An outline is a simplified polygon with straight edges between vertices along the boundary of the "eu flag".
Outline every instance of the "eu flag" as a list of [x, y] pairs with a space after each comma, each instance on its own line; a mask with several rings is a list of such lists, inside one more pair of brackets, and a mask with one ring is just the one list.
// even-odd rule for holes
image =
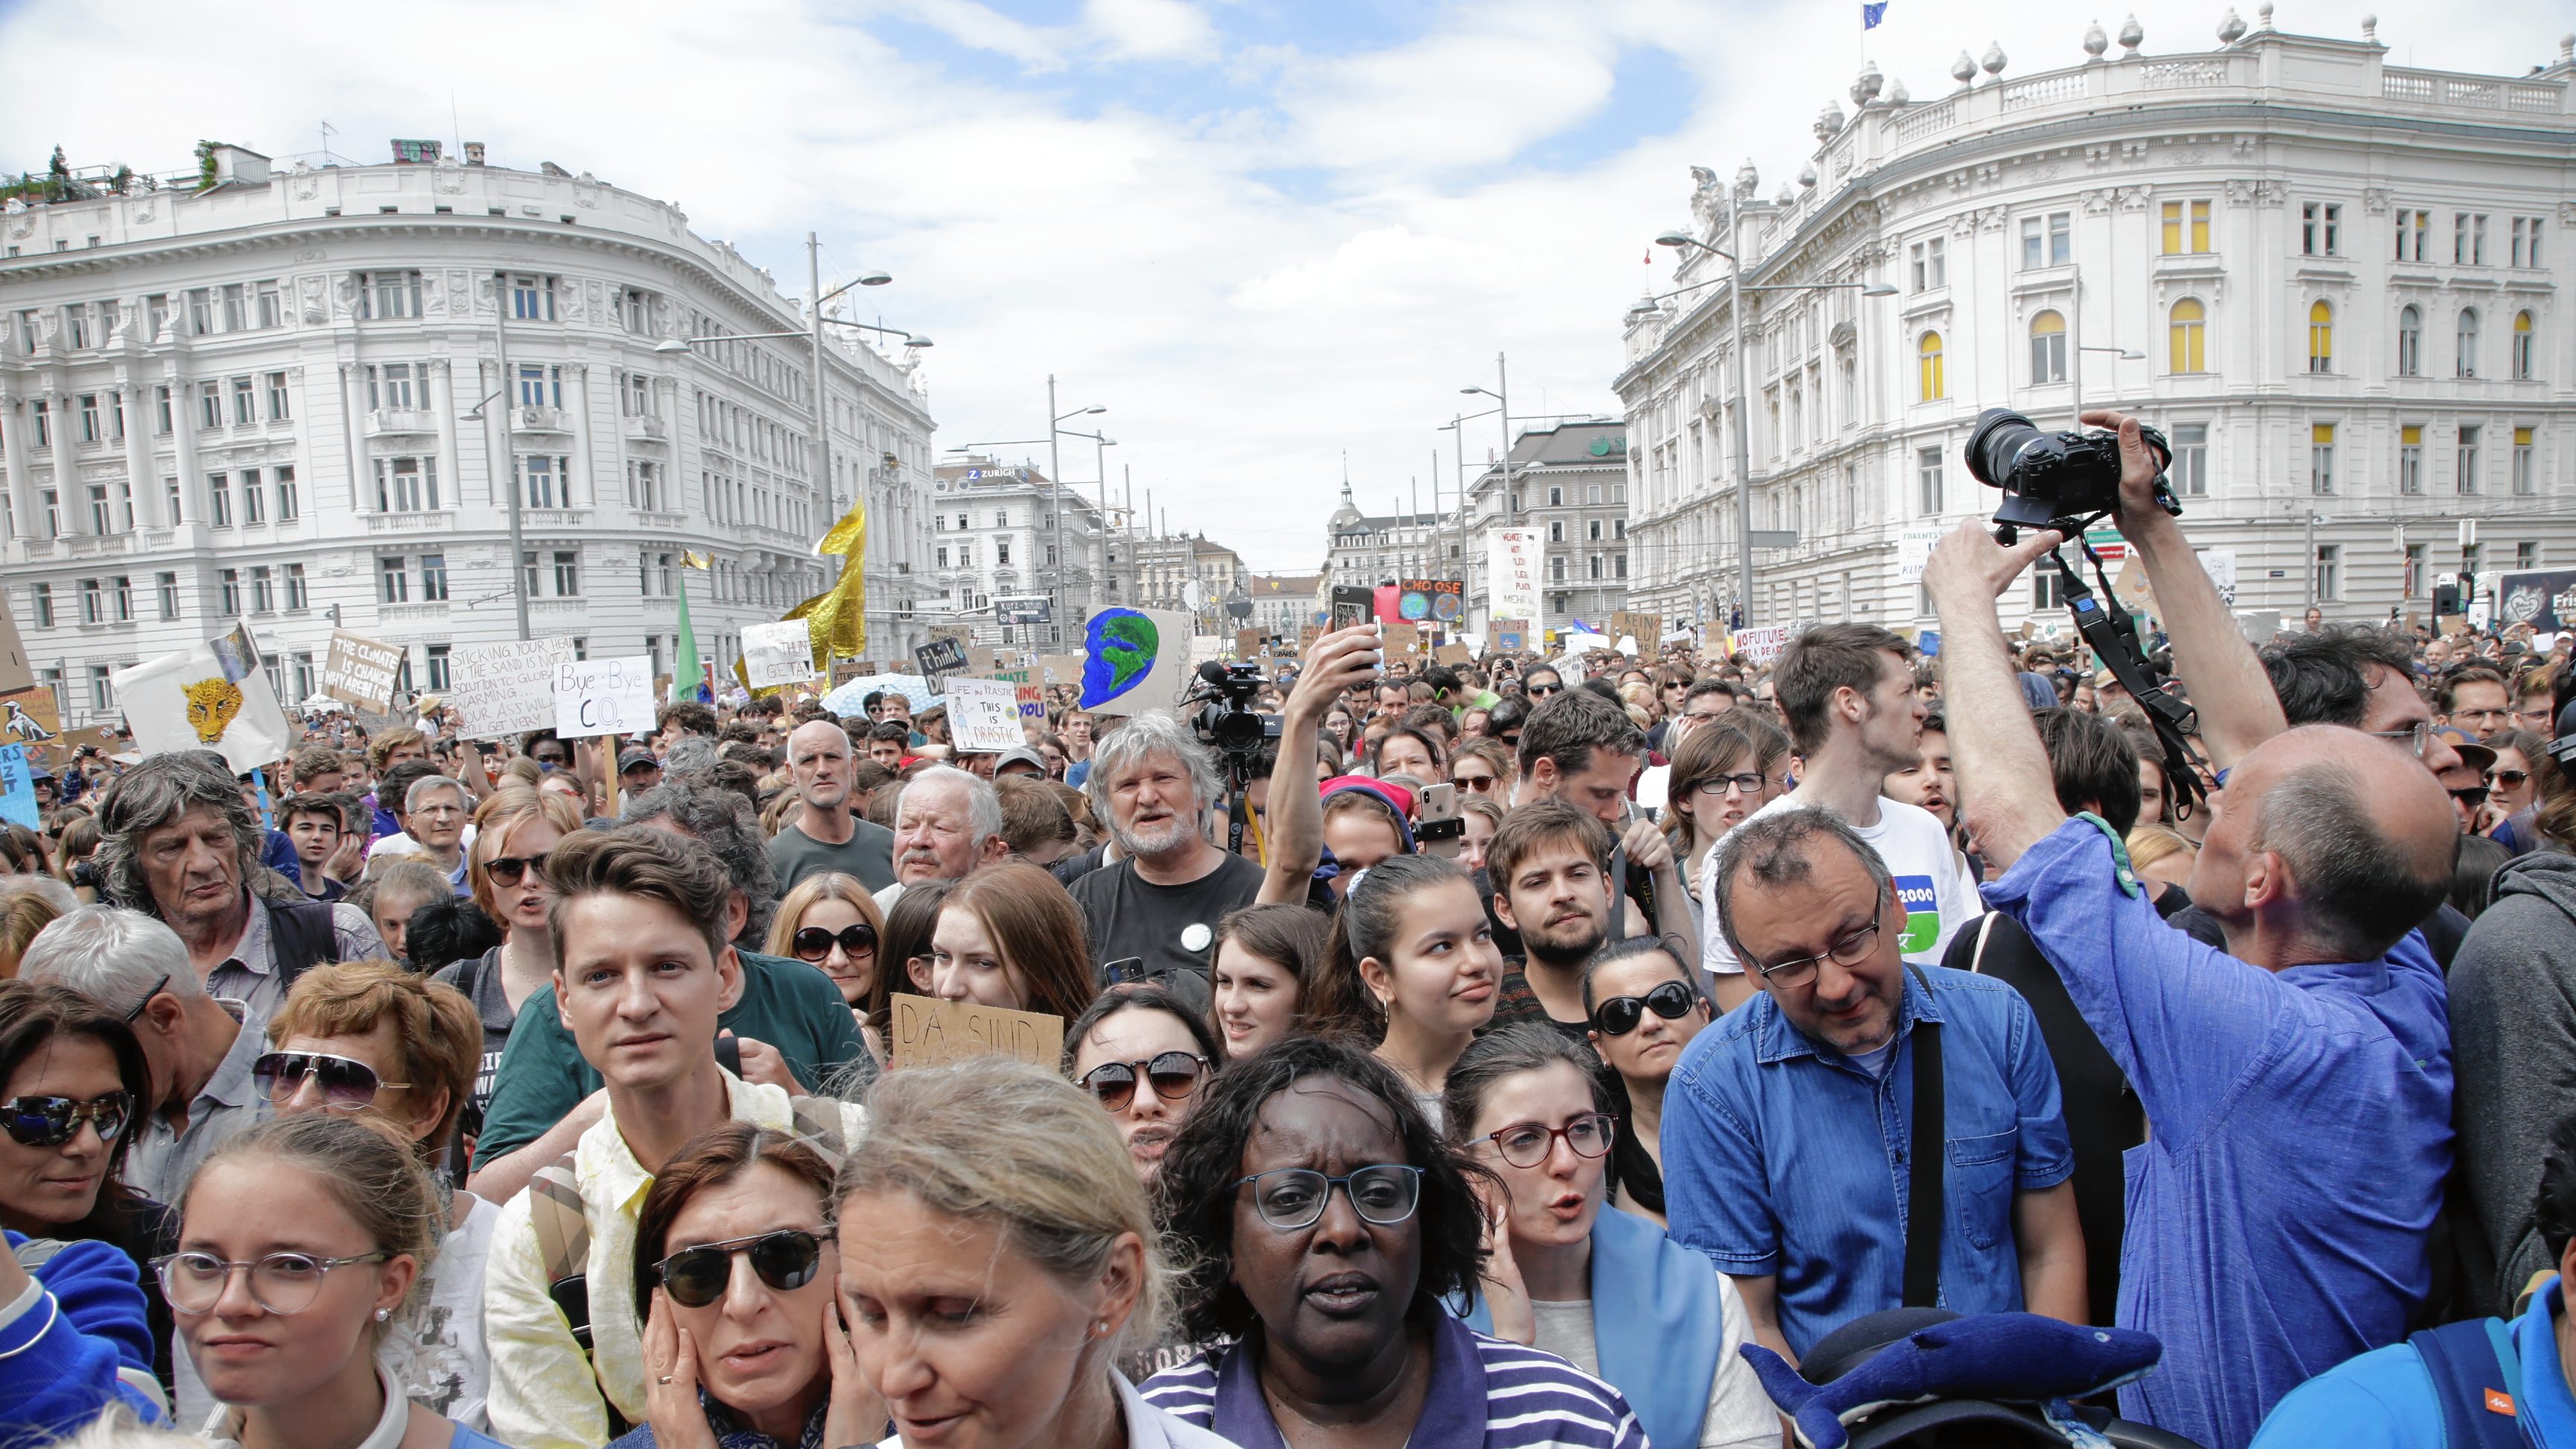
[[1877, 26], [1883, 19], [1888, 0], [1876, 0], [1876, 4], [1865, 0], [1861, 7], [1864, 30]]

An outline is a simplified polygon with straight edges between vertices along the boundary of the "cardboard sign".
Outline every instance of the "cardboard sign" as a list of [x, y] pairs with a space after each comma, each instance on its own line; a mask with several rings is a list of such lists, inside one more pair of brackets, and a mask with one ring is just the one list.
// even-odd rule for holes
[[554, 679], [556, 735], [566, 740], [608, 734], [639, 733], [654, 729], [656, 708], [653, 670], [648, 656], [558, 663]]
[[1044, 730], [1047, 714], [1043, 686], [1029, 683], [1015, 683], [1014, 688], [1015, 702], [1022, 725]]
[[341, 629], [331, 633], [325, 667], [320, 687], [322, 693], [357, 708], [379, 711], [389, 711], [399, 672], [408, 654], [403, 646], [381, 643]]
[[1000, 1054], [1053, 1071], [1060, 1068], [1064, 1022], [1057, 1016], [896, 993], [891, 999], [891, 1059], [894, 1067], [933, 1065], [980, 1055]]
[[740, 632], [746, 685], [754, 689], [805, 683], [816, 677], [813, 661], [813, 638], [807, 621], [799, 619], [772, 623], [744, 625]]
[[1419, 654], [1422, 646], [1421, 629], [1410, 622], [1397, 621], [1382, 624], [1382, 634], [1384, 653], [1398, 657], [1409, 657]]
[[1497, 652], [1518, 653], [1527, 648], [1530, 635], [1528, 620], [1519, 618], [1502, 618], [1490, 621], [1487, 633], [1490, 649]]
[[964, 673], [969, 667], [964, 645], [958, 639], [934, 637], [931, 641], [913, 650], [918, 671], [936, 689], [945, 676]]
[[2141, 562], [2133, 556], [2126, 559], [2113, 581], [2113, 593], [2120, 603], [2132, 613], [2152, 614], [2154, 610], [2153, 594]]
[[997, 753], [1024, 745], [1017, 696], [1017, 686], [1009, 682], [958, 676], [944, 681], [951, 738], [956, 750], [962, 753]]
[[954, 640], [962, 649], [972, 645], [972, 627], [964, 625], [931, 625], [928, 630], [928, 638], [935, 640]]
[[1083, 625], [1084, 657], [1079, 682], [1081, 707], [1099, 713], [1130, 715], [1172, 708], [1192, 678], [1190, 663], [1193, 637], [1190, 616], [1182, 611], [1101, 608]]
[[1440, 646], [1433, 651], [1433, 658], [1439, 664], [1455, 668], [1470, 666], [1473, 662], [1473, 656], [1468, 646], [1464, 644], [1453, 643]]
[[58, 704], [53, 690], [46, 686], [30, 686], [0, 695], [0, 742], [23, 745], [40, 745], [53, 741], [61, 732]]
[[17, 627], [4, 601], [0, 601], [0, 694], [15, 693], [30, 687], [36, 682]]
[[1078, 686], [1082, 683], [1083, 661], [1081, 655], [1042, 655], [1038, 660], [1039, 683], [1046, 686]]
[[1622, 637], [1633, 639], [1641, 648], [1652, 647], [1661, 632], [1661, 614], [1648, 612], [1623, 610], [1612, 613], [1609, 633], [1614, 639]]
[[559, 637], [456, 647], [451, 660], [451, 687], [442, 701], [454, 715], [460, 735], [475, 740], [513, 736], [554, 726], [557, 722], [554, 686], [557, 666], [574, 661], [573, 641]]
[[13, 744], [0, 747], [0, 818], [32, 830], [40, 828], [40, 811], [34, 788], [32, 771], [25, 746]]
[[1249, 661], [1260, 653], [1265, 634], [1259, 628], [1244, 628], [1236, 630], [1234, 642], [1234, 654], [1237, 661]]

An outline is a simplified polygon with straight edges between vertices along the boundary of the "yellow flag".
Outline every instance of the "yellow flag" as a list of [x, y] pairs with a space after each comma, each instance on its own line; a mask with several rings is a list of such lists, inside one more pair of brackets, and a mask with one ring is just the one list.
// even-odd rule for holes
[[703, 571], [711, 570], [712, 560], [710, 555], [694, 551], [683, 551], [683, 562], [685, 567]]
[[817, 554], [836, 554], [856, 558], [863, 554], [866, 528], [864, 499], [854, 502], [853, 506], [825, 535], [816, 546]]
[[783, 616], [783, 621], [801, 619], [807, 622], [816, 672], [827, 673], [832, 657], [861, 657], [866, 650], [864, 546], [865, 534], [865, 507], [863, 499], [838, 521], [817, 545], [817, 554], [839, 554], [846, 560], [834, 588], [808, 599]]

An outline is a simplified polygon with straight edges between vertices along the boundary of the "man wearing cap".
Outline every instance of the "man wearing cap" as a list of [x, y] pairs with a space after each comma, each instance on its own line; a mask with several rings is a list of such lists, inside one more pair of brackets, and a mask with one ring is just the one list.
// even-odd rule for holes
[[618, 763], [621, 789], [628, 793], [638, 793], [659, 786], [662, 778], [662, 762], [651, 750], [638, 746], [630, 746], [620, 753]]
[[893, 831], [854, 815], [849, 808], [854, 757], [847, 729], [834, 720], [817, 720], [798, 726], [788, 738], [788, 765], [799, 800], [797, 810], [769, 843], [769, 854], [781, 895], [809, 875], [838, 872], [855, 876], [872, 892], [891, 886], [896, 881], [892, 863]]
[[1015, 775], [1021, 775], [1044, 779], [1050, 775], [1045, 759], [1033, 749], [1023, 746], [1004, 751], [995, 760], [991, 776], [997, 780]]

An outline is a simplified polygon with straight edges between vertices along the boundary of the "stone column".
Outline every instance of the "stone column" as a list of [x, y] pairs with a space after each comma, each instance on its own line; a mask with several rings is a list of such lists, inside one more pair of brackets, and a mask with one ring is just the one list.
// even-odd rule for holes
[[66, 536], [92, 534], [77, 439], [78, 431], [77, 398], [66, 390], [52, 397], [53, 478]]
[[441, 457], [439, 465], [443, 486], [452, 489], [461, 504], [463, 493], [463, 460], [460, 451], [457, 417], [458, 412], [453, 358], [440, 358], [432, 375], [432, 396], [426, 400], [436, 416]]
[[570, 374], [575, 405], [569, 409], [574, 441], [574, 473], [581, 481], [584, 496], [576, 500], [567, 486], [566, 507], [599, 506], [599, 491], [594, 470], [596, 463], [593, 435], [596, 429], [589, 367], [582, 363], [565, 363], [565, 368]]
[[199, 418], [195, 384], [174, 367], [165, 380], [172, 390], [174, 408], [173, 427], [174, 449], [181, 494], [180, 521], [193, 519], [200, 524], [208, 523], [204, 479], [197, 449]]
[[5, 466], [5, 478], [17, 537], [24, 539], [41, 538], [41, 507], [27, 458], [27, 436], [33, 422], [30, 401], [0, 387], [0, 417], [5, 417], [5, 426], [0, 426], [0, 466]]
[[124, 437], [129, 486], [133, 490], [135, 516], [140, 527], [157, 530], [168, 526], [164, 513], [164, 496], [149, 443], [150, 409], [148, 395], [151, 386], [129, 367], [119, 370], [119, 382], [123, 397]]

